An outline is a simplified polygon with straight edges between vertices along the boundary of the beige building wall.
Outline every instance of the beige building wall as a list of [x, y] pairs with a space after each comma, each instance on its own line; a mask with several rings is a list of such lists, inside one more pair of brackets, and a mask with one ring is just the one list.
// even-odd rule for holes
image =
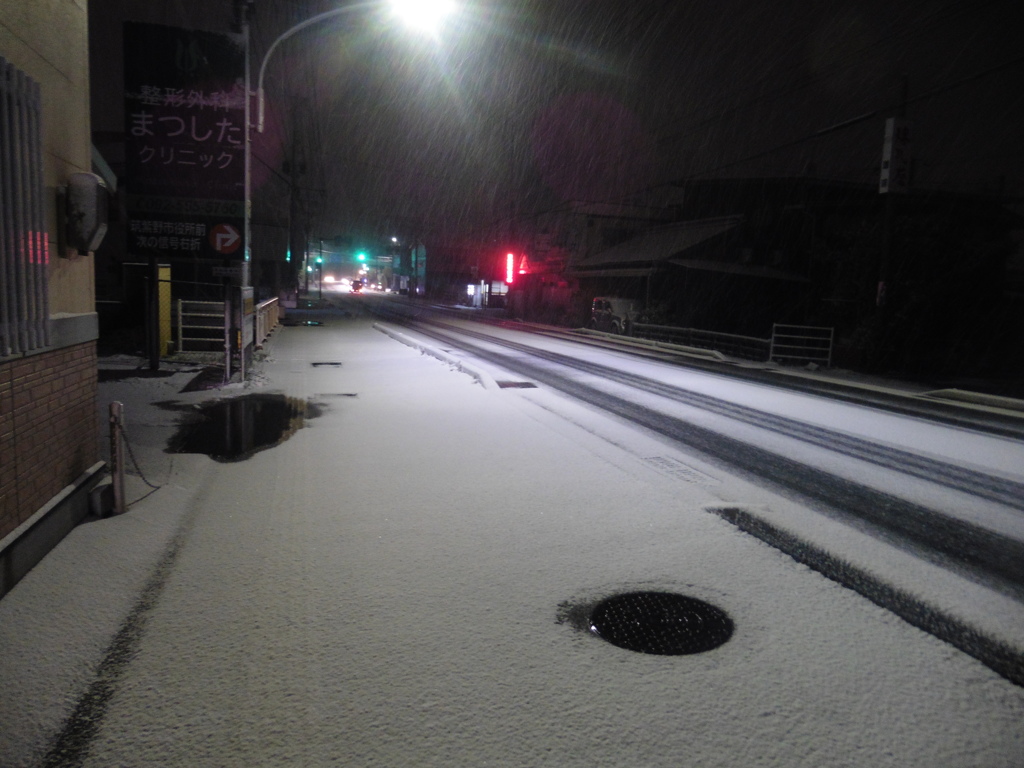
[[96, 341], [98, 334], [92, 256], [59, 251], [57, 189], [67, 184], [70, 174], [91, 171], [87, 0], [0, 0], [0, 56], [40, 85], [44, 206], [48, 240], [49, 339], [46, 346], [32, 345], [29, 349], [0, 359], [0, 598], [90, 512], [90, 496], [103, 477], [107, 466], [100, 460], [99, 424], [97, 417], [97, 374]]
[[50, 248], [49, 292], [51, 315], [91, 313], [95, 311], [93, 256], [79, 256], [72, 251], [58, 252], [56, 195], [58, 187], [65, 185], [70, 174], [91, 171], [87, 0], [0, 0], [0, 54], [41, 85], [43, 110], [42, 119], [45, 173], [44, 178]]

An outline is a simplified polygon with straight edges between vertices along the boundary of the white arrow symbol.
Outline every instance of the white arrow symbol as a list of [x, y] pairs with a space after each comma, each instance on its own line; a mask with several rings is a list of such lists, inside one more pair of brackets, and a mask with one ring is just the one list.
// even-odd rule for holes
[[216, 241], [216, 250], [220, 251], [224, 251], [240, 239], [240, 235], [238, 231], [232, 228], [228, 228], [228, 231], [218, 232], [215, 239]]

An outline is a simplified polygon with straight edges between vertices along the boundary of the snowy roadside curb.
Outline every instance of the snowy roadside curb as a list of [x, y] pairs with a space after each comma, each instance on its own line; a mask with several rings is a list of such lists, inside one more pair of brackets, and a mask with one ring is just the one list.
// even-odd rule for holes
[[921, 397], [926, 398], [985, 406], [1002, 410], [1013, 416], [1020, 416], [1024, 411], [1024, 401], [1014, 398], [999, 396], [952, 388], [932, 391], [921, 393]]
[[614, 346], [650, 350], [666, 351], [690, 357], [694, 357], [722, 362], [730, 362], [731, 359], [719, 351], [690, 346], [626, 336], [588, 329], [577, 329], [570, 332], [581, 337], [594, 339], [612, 343]]
[[474, 378], [484, 389], [495, 390], [500, 388], [494, 378], [487, 373], [468, 364], [438, 349], [378, 323], [374, 323], [373, 327], [379, 331], [404, 344], [418, 350], [422, 353], [429, 355], [448, 364], [457, 370]]

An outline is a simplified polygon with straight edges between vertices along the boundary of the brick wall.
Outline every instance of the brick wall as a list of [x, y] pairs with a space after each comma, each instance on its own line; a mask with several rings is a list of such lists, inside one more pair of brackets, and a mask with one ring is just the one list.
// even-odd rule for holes
[[40, 354], [0, 363], [0, 540], [23, 522], [100, 459], [99, 432], [96, 407], [97, 387], [95, 342], [87, 342]]

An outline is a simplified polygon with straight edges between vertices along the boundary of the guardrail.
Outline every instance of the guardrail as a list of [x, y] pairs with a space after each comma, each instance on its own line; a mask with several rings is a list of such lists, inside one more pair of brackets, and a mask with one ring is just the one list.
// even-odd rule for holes
[[262, 348], [263, 344], [279, 323], [281, 314], [280, 302], [278, 298], [273, 298], [258, 304], [256, 308], [255, 329], [255, 346], [257, 349]]

